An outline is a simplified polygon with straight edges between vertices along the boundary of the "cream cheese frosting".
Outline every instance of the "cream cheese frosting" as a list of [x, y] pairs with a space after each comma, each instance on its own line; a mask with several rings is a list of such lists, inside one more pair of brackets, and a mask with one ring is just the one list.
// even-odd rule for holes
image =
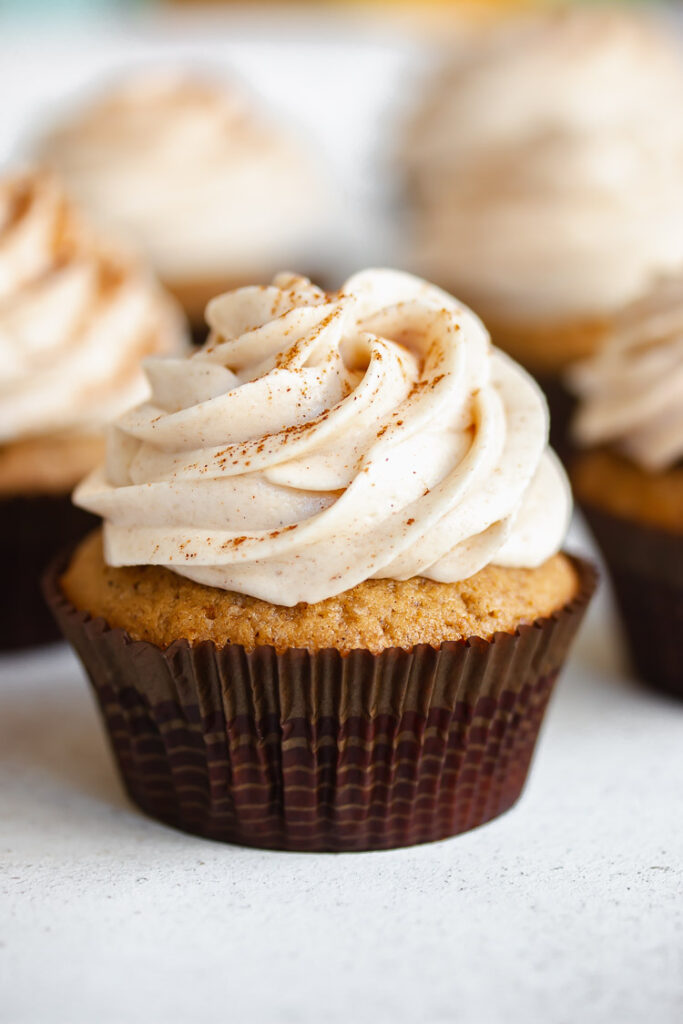
[[273, 273], [283, 260], [293, 259], [307, 245], [328, 209], [318, 171], [305, 148], [251, 108], [234, 87], [177, 73], [147, 72], [126, 80], [79, 116], [55, 130], [42, 144], [41, 159], [59, 172], [74, 197], [106, 226], [125, 233], [148, 256], [164, 281], [181, 283], [219, 275], [242, 278], [251, 271]]
[[144, 398], [148, 389], [139, 362], [145, 356], [183, 348], [185, 335], [182, 317], [172, 302], [142, 268], [124, 252], [107, 248], [88, 230], [51, 176], [28, 173], [0, 179], [0, 443], [4, 444], [35, 436], [63, 432], [101, 430], [107, 421]]
[[305, 278], [282, 273], [267, 287], [241, 288], [213, 299], [206, 312], [211, 331], [207, 344], [188, 359], [147, 360], [146, 368], [152, 392], [150, 400], [121, 417], [110, 433], [106, 465], [87, 477], [74, 494], [76, 503], [104, 517], [105, 558], [112, 565], [159, 564], [207, 585], [245, 593], [282, 605], [321, 601], [370, 578], [406, 579], [417, 575], [448, 583], [467, 578], [487, 564], [535, 567], [559, 550], [572, 506], [564, 473], [547, 445], [548, 419], [544, 399], [535, 383], [511, 360], [493, 348], [482, 322], [457, 300], [416, 277], [390, 270], [369, 270], [353, 276], [338, 293], [326, 294]]
[[583, 8], [527, 21], [522, 28], [499, 30], [488, 41], [451, 64], [436, 81], [407, 138], [407, 162], [417, 198], [416, 227], [420, 264], [428, 275], [456, 286], [476, 307], [496, 318], [551, 320], [608, 314], [645, 293], [657, 276], [683, 267], [683, 62], [667, 38], [641, 16], [617, 10]]
[[591, 358], [573, 367], [567, 375], [568, 386], [581, 398], [574, 424], [574, 436], [579, 445], [613, 444], [645, 470], [655, 472], [672, 467], [683, 458], [683, 278], [663, 280], [650, 296], [634, 304], [618, 318], [601, 351]]

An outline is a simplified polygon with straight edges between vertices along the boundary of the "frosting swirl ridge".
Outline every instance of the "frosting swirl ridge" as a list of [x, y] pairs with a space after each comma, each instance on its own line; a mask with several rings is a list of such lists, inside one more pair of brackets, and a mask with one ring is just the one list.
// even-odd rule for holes
[[627, 308], [615, 323], [601, 350], [592, 358], [572, 367], [567, 376], [569, 386], [580, 397], [580, 405], [573, 426], [575, 438], [580, 445], [614, 444], [626, 455], [646, 470], [654, 472], [672, 467], [683, 458], [683, 279], [663, 279], [652, 294]]
[[492, 348], [486, 330], [474, 314], [444, 292], [409, 274], [371, 269], [353, 276], [338, 293], [326, 294], [303, 278], [282, 273], [269, 287], [242, 288], [213, 299], [206, 312], [212, 330], [205, 347], [188, 358], [147, 361], [152, 399], [121, 417], [110, 435], [107, 463], [79, 486], [74, 500], [105, 518], [105, 555], [110, 564], [160, 564], [200, 582], [286, 605], [323, 600], [372, 577], [402, 579], [421, 575], [444, 583], [466, 578], [488, 563], [535, 567], [559, 549], [567, 524], [571, 503], [564, 475], [547, 447], [547, 411], [539, 389], [516, 364]]
[[182, 319], [175, 306], [148, 274], [126, 252], [105, 247], [88, 229], [54, 180], [46, 175], [30, 173], [0, 180], [0, 444], [51, 432], [96, 429], [146, 395], [146, 383], [139, 366], [141, 357], [183, 348], [185, 335]]

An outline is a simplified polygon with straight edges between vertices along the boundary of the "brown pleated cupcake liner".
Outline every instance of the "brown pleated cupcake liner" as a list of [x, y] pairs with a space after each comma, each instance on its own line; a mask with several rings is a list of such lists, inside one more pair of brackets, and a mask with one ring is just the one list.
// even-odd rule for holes
[[643, 681], [657, 689], [683, 698], [683, 535], [618, 517], [592, 506], [584, 505], [582, 510], [602, 552], [613, 583], [616, 601], [622, 618], [633, 663]]
[[73, 506], [69, 495], [38, 495], [0, 498], [0, 558], [6, 582], [3, 595], [0, 619], [0, 650], [7, 650], [60, 640], [62, 636], [51, 612], [45, 602], [41, 588], [41, 579], [47, 564], [68, 545], [72, 545], [96, 525], [97, 518]]
[[575, 559], [581, 585], [576, 598], [555, 615], [520, 627], [515, 634], [497, 633], [489, 642], [479, 638], [381, 652], [291, 649], [279, 652], [269, 645], [250, 651], [238, 645], [190, 644], [181, 639], [166, 649], [133, 640], [125, 632], [75, 609], [61, 593], [58, 580], [67, 562], [62, 557], [45, 576], [45, 593], [62, 630], [79, 654], [95, 690], [125, 786], [133, 800], [152, 817], [201, 836], [248, 845], [300, 851], [351, 851], [398, 847], [447, 837], [478, 826], [508, 809], [521, 793], [552, 686], [595, 586], [596, 573], [589, 564]]

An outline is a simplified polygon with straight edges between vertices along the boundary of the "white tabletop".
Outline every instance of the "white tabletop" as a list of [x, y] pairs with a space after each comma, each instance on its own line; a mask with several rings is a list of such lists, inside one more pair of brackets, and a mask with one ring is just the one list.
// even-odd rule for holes
[[[347, 855], [299, 855], [241, 849], [189, 837], [148, 820], [129, 803], [120, 786], [91, 695], [76, 661], [64, 646], [0, 659], [0, 1021], [4, 1024], [186, 1024], [193, 1021], [244, 1024], [438, 1024], [679, 1024], [683, 1015], [683, 706], [640, 688], [621, 667], [609, 600], [604, 591], [592, 607], [573, 657], [551, 704], [528, 786], [518, 806], [493, 823], [455, 839], [402, 851]], [[149, 58], [223, 56], [267, 97], [286, 105], [320, 133], [319, 141], [344, 179], [349, 201], [366, 233], [354, 236], [358, 263], [375, 258], [373, 246], [391, 252], [381, 229], [380, 143], [396, 99], [407, 90], [421, 58], [412, 43], [373, 37], [350, 45], [343, 32], [324, 43], [283, 31], [278, 47], [247, 24], [227, 34], [151, 27], [56, 34], [45, 28], [6, 34], [0, 42], [0, 158], [16, 152], [46, 103], [56, 103], [103, 71]], [[310, 91], [310, 75], [326, 76], [328, 92]]]

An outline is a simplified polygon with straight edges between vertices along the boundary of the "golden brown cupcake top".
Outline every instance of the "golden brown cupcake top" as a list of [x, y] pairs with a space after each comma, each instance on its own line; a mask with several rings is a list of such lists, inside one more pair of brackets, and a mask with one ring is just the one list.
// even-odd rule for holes
[[282, 607], [244, 595], [198, 584], [159, 566], [111, 568], [103, 559], [101, 531], [96, 531], [81, 543], [60, 583], [64, 594], [79, 609], [106, 620], [110, 627], [124, 629], [136, 640], [147, 640], [165, 648], [181, 637], [193, 644], [208, 640], [219, 646], [234, 642], [248, 649], [269, 644], [279, 649], [294, 648], [351, 650], [359, 647], [377, 653], [388, 647], [409, 648], [419, 643], [438, 644], [475, 635], [489, 640], [495, 632], [514, 632], [518, 626], [555, 613], [577, 595], [578, 576], [569, 558], [559, 553], [536, 569], [516, 569], [487, 566], [469, 579], [456, 584], [444, 584], [420, 578], [403, 581], [367, 580], [341, 595], [316, 603]]
[[648, 472], [615, 451], [598, 447], [576, 455], [572, 464], [572, 480], [577, 500], [621, 518], [631, 520], [683, 535], [683, 466], [679, 465], [656, 473]]

